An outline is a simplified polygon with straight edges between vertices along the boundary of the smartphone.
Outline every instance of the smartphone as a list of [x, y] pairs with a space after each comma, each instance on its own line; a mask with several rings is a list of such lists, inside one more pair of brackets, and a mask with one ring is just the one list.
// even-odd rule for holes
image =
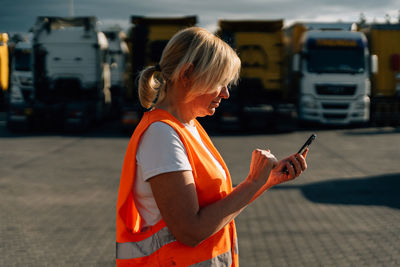
[[311, 144], [316, 138], [316, 134], [312, 134], [304, 144], [299, 150], [297, 153], [300, 154], [304, 153], [304, 152]]
[[[298, 151], [297, 153], [299, 154], [303, 154], [306, 149], [307, 149], [316, 138], [317, 137], [316, 134], [312, 134], [303, 145]], [[282, 172], [287, 173], [288, 173], [288, 171], [286, 167], [285, 167]]]

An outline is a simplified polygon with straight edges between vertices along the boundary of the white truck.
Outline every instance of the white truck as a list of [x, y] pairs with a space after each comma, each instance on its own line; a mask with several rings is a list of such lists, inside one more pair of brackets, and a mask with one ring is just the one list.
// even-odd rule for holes
[[32, 69], [32, 44], [30, 39], [25, 40], [27, 41], [19, 42], [15, 45], [12, 60], [11, 83], [9, 99], [9, 106], [7, 118], [7, 124], [9, 128], [12, 128], [20, 126], [27, 127], [30, 123], [30, 117], [32, 113], [31, 105], [34, 98], [34, 93]]
[[123, 94], [126, 89], [126, 66], [129, 54], [129, 49], [126, 40], [127, 36], [120, 27], [115, 26], [103, 30], [103, 32], [107, 38], [108, 42], [107, 59], [108, 64], [110, 68], [111, 89], [110, 87], [112, 102], [112, 115], [116, 117], [120, 116], [122, 106]]
[[66, 129], [85, 129], [94, 122], [100, 121], [104, 118], [111, 103], [110, 84], [110, 73], [106, 58], [108, 43], [105, 35], [97, 30], [96, 25], [97, 21], [95, 17], [74, 17], [70, 18], [58, 17], [38, 17], [33, 30], [33, 65], [34, 99], [32, 103], [32, 121], [39, 126], [62, 127]]
[[370, 75], [377, 72], [377, 56], [370, 56], [366, 36], [360, 32], [352, 31], [352, 25], [343, 23], [323, 24], [314, 23], [312, 24], [296, 24], [287, 32], [292, 70], [289, 79], [293, 92], [297, 92], [298, 114], [300, 121], [307, 122], [314, 122], [325, 124], [346, 125], [359, 123], [363, 124], [368, 122], [370, 118], [370, 102], [371, 88]]

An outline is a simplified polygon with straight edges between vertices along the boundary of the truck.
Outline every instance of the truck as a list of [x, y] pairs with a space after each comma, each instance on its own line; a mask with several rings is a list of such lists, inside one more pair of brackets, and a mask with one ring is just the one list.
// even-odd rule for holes
[[377, 56], [370, 54], [367, 39], [363, 33], [357, 31], [354, 23], [296, 23], [285, 29], [285, 44], [287, 48], [287, 65], [289, 69], [287, 81], [289, 88], [297, 102], [299, 121], [305, 123], [315, 123], [329, 125], [344, 125], [367, 124], [370, 118], [371, 73], [377, 73]]
[[107, 62], [110, 68], [110, 75], [111, 85], [110, 89], [111, 95], [111, 113], [113, 118], [119, 118], [121, 113], [122, 103], [122, 95], [126, 90], [126, 80], [125, 71], [129, 53], [129, 49], [126, 41], [127, 37], [125, 33], [120, 26], [113, 26], [102, 31], [105, 35], [108, 41], [107, 58]]
[[7, 118], [7, 126], [12, 129], [17, 127], [28, 128], [31, 123], [30, 117], [32, 113], [32, 107], [31, 107], [34, 97], [33, 77], [32, 66], [32, 44], [30, 39], [26, 39], [28, 40], [16, 43], [13, 53], [11, 67], [12, 65], [11, 80]]
[[4, 109], [6, 105], [7, 94], [9, 85], [9, 61], [8, 40], [8, 34], [6, 33], [0, 33], [0, 110]]
[[400, 23], [393, 24], [387, 23], [371, 23], [373, 24], [360, 25], [360, 31], [366, 34], [368, 40], [371, 53], [376, 54], [379, 59], [378, 64], [379, 72], [372, 76], [371, 109], [371, 124], [378, 126], [400, 126]]
[[[106, 53], [108, 46], [107, 40], [104, 34], [96, 29], [96, 17], [38, 17], [33, 28], [32, 57], [33, 82], [34, 88], [33, 98], [28, 107], [21, 106], [26, 110], [22, 111], [18, 105], [10, 109], [10, 127], [18, 127], [17, 122], [22, 127], [26, 127], [26, 122], [31, 122], [36, 127], [60, 127], [64, 129], [83, 130], [96, 122], [100, 122], [105, 118], [111, 102], [110, 85], [110, 72], [106, 60]], [[26, 120], [12, 121], [13, 114], [26, 114]]]
[[180, 30], [190, 26], [194, 26], [197, 22], [197, 16], [175, 17], [147, 17], [132, 15], [131, 20], [132, 25], [128, 33], [127, 41], [129, 49], [129, 57], [126, 70], [128, 79], [126, 90], [123, 95], [123, 105], [121, 117], [122, 126], [124, 130], [129, 131], [136, 127], [144, 111], [141, 107], [138, 98], [138, 73], [147, 66], [154, 65], [159, 62], [163, 50], [171, 37]]
[[266, 130], [264, 129], [283, 131], [293, 130], [295, 128], [296, 116], [296, 111], [295, 104], [291, 101], [287, 89], [284, 85], [285, 71], [284, 65], [283, 20], [219, 20], [219, 25], [216, 35], [229, 44], [237, 51], [242, 63], [240, 76], [238, 85], [230, 88], [230, 99], [222, 102], [213, 119], [218, 123], [214, 124], [221, 130], [231, 129], [248, 130]]

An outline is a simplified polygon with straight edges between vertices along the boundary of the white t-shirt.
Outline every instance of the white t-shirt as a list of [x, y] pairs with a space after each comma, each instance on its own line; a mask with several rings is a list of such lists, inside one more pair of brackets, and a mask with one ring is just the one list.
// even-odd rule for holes
[[[143, 227], [156, 224], [161, 218], [160, 212], [155, 201], [148, 179], [162, 173], [177, 171], [183, 171], [187, 170], [191, 171], [192, 169], [187, 156], [186, 150], [179, 136], [173, 128], [167, 124], [162, 122], [155, 122], [150, 125], [143, 135], [139, 143], [136, 155], [136, 160], [137, 164], [135, 184], [133, 189], [135, 202], [138, 210], [144, 220]], [[203, 143], [195, 126], [185, 125], [192, 135], [202, 144], [213, 160], [217, 168], [224, 174], [226, 180], [226, 175], [224, 170], [220, 163], [215, 159]]]

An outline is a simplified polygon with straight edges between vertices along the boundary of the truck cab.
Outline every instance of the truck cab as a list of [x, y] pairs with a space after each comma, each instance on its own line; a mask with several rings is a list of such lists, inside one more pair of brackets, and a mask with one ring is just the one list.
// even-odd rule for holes
[[301, 40], [299, 53], [294, 56], [293, 65], [293, 70], [299, 73], [298, 90], [298, 112], [300, 121], [317, 122], [323, 124], [335, 124], [345, 125], [357, 123], [365, 123], [369, 121], [370, 117], [370, 103], [371, 87], [370, 76], [371, 70], [376, 69], [376, 62], [371, 64], [371, 58], [368, 47], [367, 40], [363, 33], [346, 30], [312, 30], [304, 32]]
[[217, 34], [237, 51], [242, 63], [240, 76], [238, 85], [230, 89], [230, 100], [222, 102], [220, 107], [212, 120], [216, 120], [216, 127], [222, 130], [230, 129], [246, 131], [251, 130], [265, 130], [284, 131], [293, 130], [295, 123], [296, 112], [294, 104], [290, 102], [287, 91], [284, 85], [284, 78], [285, 74], [284, 65], [283, 25], [283, 20], [220, 20]]
[[11, 127], [18, 127], [17, 125], [24, 127], [28, 124], [32, 114], [32, 102], [34, 98], [34, 92], [32, 68], [32, 44], [30, 40], [27, 40], [23, 42], [18, 42], [15, 46], [13, 54], [12, 65], [11, 86], [10, 90], [9, 103], [8, 126]]
[[126, 89], [126, 79], [125, 75], [126, 65], [128, 58], [129, 53], [129, 49], [126, 42], [126, 35], [119, 26], [115, 26], [102, 31], [106, 36], [108, 41], [107, 58], [107, 62], [110, 69], [110, 74], [111, 88], [110, 86], [112, 108], [111, 109], [112, 117], [119, 117], [121, 112], [122, 102], [122, 97], [123, 93]]
[[360, 31], [366, 34], [368, 40], [371, 53], [375, 54], [379, 59], [378, 66], [379, 72], [372, 76], [371, 82], [372, 86], [371, 103], [371, 124], [378, 126], [394, 126], [396, 127], [400, 125], [400, 23], [388, 24], [390, 23], [374, 23], [372, 24], [360, 25]]
[[38, 17], [33, 29], [33, 77], [35, 94], [34, 95], [33, 114], [38, 125], [69, 129], [87, 129], [89, 125], [103, 120], [106, 116], [111, 104], [110, 81], [110, 72], [106, 58], [108, 42], [103, 32], [97, 30], [97, 19], [93, 17]]

